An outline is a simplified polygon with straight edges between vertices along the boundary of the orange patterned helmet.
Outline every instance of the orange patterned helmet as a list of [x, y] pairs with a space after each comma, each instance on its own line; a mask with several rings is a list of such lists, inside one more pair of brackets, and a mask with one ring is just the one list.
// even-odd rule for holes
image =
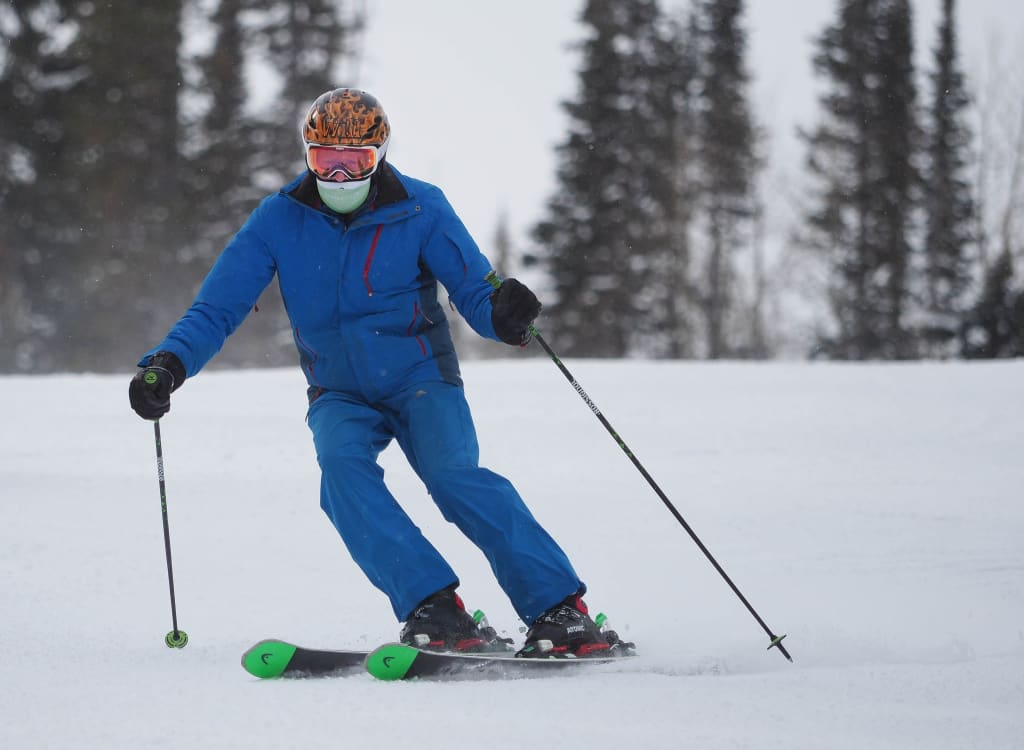
[[373, 146], [378, 148], [383, 158], [390, 136], [390, 126], [387, 116], [378, 100], [367, 92], [351, 88], [339, 88], [323, 93], [314, 101], [302, 123], [302, 136], [305, 144], [336, 146]]

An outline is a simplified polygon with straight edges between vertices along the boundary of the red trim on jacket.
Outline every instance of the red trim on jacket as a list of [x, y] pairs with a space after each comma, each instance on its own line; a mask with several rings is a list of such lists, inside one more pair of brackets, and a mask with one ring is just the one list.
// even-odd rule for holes
[[368, 296], [373, 296], [373, 290], [368, 278], [371, 266], [373, 261], [379, 238], [383, 229], [383, 224], [378, 225], [373, 237], [367, 258], [364, 264], [362, 275], [363, 280], [367, 290]]

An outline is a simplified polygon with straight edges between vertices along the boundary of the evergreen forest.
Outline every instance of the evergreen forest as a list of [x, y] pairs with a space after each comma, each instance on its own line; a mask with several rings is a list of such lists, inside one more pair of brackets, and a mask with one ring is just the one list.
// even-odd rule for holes
[[[836, 0], [832, 19], [814, 38], [813, 68], [820, 93], [815, 123], [801, 131], [799, 214], [780, 249], [765, 241], [771, 208], [764, 177], [771, 145], [753, 107], [745, 0], [692, 0], [684, 8], [655, 0], [586, 0], [580, 4], [576, 93], [562, 104], [567, 125], [556, 148], [556, 184], [524, 247], [512, 247], [499, 215], [494, 238], [476, 238], [491, 259], [515, 257], [517, 266], [544, 282], [546, 336], [565, 357], [778, 358], [789, 321], [778, 300], [785, 291], [817, 300], [800, 355], [841, 361], [1024, 357], [1024, 116], [996, 128], [999, 102], [965, 72], [953, 0], [945, 0], [926, 56], [915, 53], [912, 0]], [[156, 3], [99, 3], [86, 0], [9, 0], [0, 11], [0, 374], [125, 370], [185, 310], [216, 255], [262, 197], [278, 189], [303, 169], [296, 124], [309, 103], [323, 91], [343, 84], [367, 22], [362, 4], [343, 0], [162, 0]], [[278, 366], [295, 361], [289, 326], [273, 284], [218, 360], [218, 366]], [[254, 108], [248, 67], [258, 58], [281, 78], [268, 104]], [[1007, 98], [1024, 102], [1024, 90], [1004, 89]]]

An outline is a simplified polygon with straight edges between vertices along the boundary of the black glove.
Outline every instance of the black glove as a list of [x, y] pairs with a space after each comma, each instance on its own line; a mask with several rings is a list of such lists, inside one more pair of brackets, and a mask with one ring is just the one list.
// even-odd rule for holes
[[531, 335], [529, 328], [532, 323], [541, 312], [542, 306], [532, 291], [514, 278], [507, 278], [490, 296], [492, 307], [492, 323], [496, 334], [502, 342], [516, 346], [523, 346], [529, 342]]
[[129, 395], [131, 407], [140, 417], [150, 420], [157, 420], [170, 410], [170, 394], [184, 383], [186, 376], [185, 368], [177, 356], [172, 353], [161, 351], [151, 357], [148, 365], [137, 372], [130, 382]]

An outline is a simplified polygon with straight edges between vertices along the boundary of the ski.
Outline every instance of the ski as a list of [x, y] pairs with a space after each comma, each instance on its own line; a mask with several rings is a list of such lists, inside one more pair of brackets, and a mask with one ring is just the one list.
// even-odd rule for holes
[[511, 653], [461, 653], [426, 651], [404, 644], [393, 643], [381, 646], [366, 656], [366, 670], [377, 679], [388, 681], [418, 678], [427, 679], [510, 679], [535, 676], [543, 676], [610, 663], [633, 655], [629, 652], [613, 652], [615, 655], [580, 657], [520, 658]]
[[257, 643], [242, 654], [241, 663], [246, 672], [261, 679], [335, 677], [349, 676], [368, 672], [378, 679], [388, 681], [418, 678], [429, 679], [506, 679], [553, 674], [562, 670], [610, 663], [632, 656], [631, 652], [616, 652], [607, 656], [531, 658], [518, 658], [512, 653], [461, 653], [426, 651], [404, 644], [392, 643], [381, 646], [372, 651], [311, 649], [277, 639], [267, 639]]
[[269, 639], [258, 642], [243, 654], [241, 661], [243, 667], [249, 674], [262, 679], [283, 677], [290, 678], [341, 676], [363, 673], [365, 669], [364, 664], [369, 652], [356, 650], [323, 650], [306, 648], [276, 639]]

